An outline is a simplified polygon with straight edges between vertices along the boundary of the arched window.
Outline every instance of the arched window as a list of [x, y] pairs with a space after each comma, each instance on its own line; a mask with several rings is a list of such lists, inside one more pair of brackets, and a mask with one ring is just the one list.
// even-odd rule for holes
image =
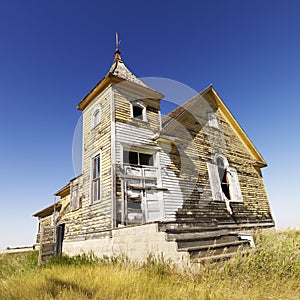
[[208, 162], [207, 164], [213, 200], [222, 200], [239, 201], [239, 202], [243, 201], [242, 195], [238, 178], [238, 174], [236, 169], [230, 166], [225, 156], [221, 154], [216, 154], [214, 158], [214, 163]]
[[92, 118], [91, 122], [92, 128], [93, 128], [98, 125], [101, 121], [101, 112], [100, 105], [96, 105], [93, 110], [92, 113]]
[[226, 162], [223, 157], [219, 156], [216, 158], [216, 162], [217, 164], [219, 177], [222, 191], [228, 200], [231, 200], [230, 189], [229, 175], [228, 173], [226, 164], [228, 165], [227, 159]]

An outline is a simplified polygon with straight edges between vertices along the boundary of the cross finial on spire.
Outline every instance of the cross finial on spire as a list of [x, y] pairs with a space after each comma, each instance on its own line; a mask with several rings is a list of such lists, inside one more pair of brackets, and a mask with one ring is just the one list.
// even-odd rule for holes
[[119, 39], [118, 34], [116, 31], [116, 46], [115, 55], [114, 62], [118, 60], [121, 61], [120, 51], [119, 50], [119, 46], [121, 42]]
[[120, 50], [119, 49], [119, 46], [120, 42], [118, 38], [118, 34], [116, 31], [116, 51]]

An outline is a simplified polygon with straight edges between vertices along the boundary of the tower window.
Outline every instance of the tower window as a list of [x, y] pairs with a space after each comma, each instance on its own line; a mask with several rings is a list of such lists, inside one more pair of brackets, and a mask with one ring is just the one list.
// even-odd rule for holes
[[143, 108], [139, 106], [135, 105], [133, 105], [133, 118], [134, 118], [138, 119], [143, 120]]
[[101, 121], [101, 109], [99, 104], [97, 105], [96, 105], [92, 111], [91, 118], [91, 124], [92, 128], [93, 128], [98, 125]]
[[138, 100], [131, 103], [131, 117], [134, 119], [142, 120], [143, 121], [147, 121], [147, 119], [146, 106], [140, 101]]

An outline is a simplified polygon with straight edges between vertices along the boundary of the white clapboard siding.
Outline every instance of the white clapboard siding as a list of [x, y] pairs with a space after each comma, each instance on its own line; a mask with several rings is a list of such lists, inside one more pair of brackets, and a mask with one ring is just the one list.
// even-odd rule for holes
[[139, 128], [130, 124], [122, 123], [117, 123], [116, 126], [116, 163], [122, 163], [122, 151], [124, 146], [129, 147], [139, 147], [151, 150], [151, 144], [153, 145], [152, 150], [156, 150], [156, 144], [153, 142], [151, 142], [151, 138], [153, 137], [154, 133], [153, 131], [142, 128]]
[[162, 186], [168, 190], [163, 193], [164, 213], [164, 220], [175, 220], [176, 212], [178, 209], [182, 207], [183, 203], [183, 195], [179, 184], [179, 180], [174, 171], [166, 168], [172, 164], [172, 163], [168, 153], [161, 151], [160, 156], [161, 170], [161, 174]]

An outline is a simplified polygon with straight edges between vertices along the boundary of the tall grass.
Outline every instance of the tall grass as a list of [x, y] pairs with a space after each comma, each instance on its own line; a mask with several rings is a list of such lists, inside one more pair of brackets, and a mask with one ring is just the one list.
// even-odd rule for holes
[[61, 256], [53, 259], [43, 266], [38, 268], [36, 263], [37, 257], [36, 253], [13, 256], [0, 257], [0, 299], [202, 299], [206, 300], [247, 299], [300, 299], [300, 231], [287, 231], [274, 233], [255, 233], [255, 239], [258, 250], [243, 256], [238, 254], [233, 258], [225, 262], [217, 263], [209, 262], [201, 265], [197, 272], [187, 269], [183, 272], [179, 272], [173, 265], [162, 256], [158, 258], [151, 256], [142, 264], [132, 263], [123, 257], [117, 258], [96, 258], [92, 254], [73, 257]]

